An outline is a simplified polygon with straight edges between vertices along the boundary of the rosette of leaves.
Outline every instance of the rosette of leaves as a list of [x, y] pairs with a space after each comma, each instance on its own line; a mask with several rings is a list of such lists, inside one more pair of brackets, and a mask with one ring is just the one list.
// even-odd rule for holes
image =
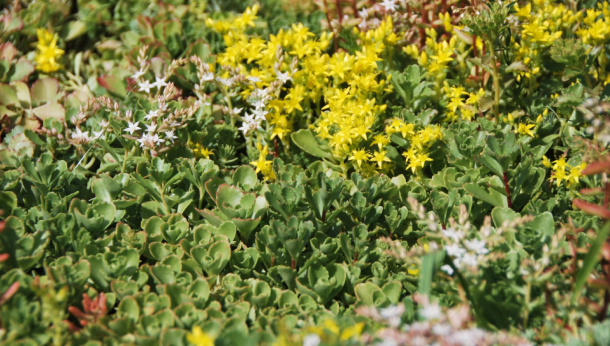
[[225, 184], [221, 184], [215, 194], [215, 200], [217, 209], [209, 210], [198, 210], [203, 217], [214, 226], [218, 226], [225, 221], [230, 221], [235, 224], [241, 239], [244, 243], [248, 243], [253, 231], [259, 224], [262, 216], [268, 208], [268, 204], [264, 196], [258, 196], [254, 193], [246, 193], [236, 186]]
[[91, 204], [79, 199], [74, 199], [70, 205], [69, 209], [75, 216], [79, 226], [83, 227], [95, 237], [96, 237], [106, 230], [115, 220], [116, 212], [116, 208], [113, 203], [105, 202], [98, 202]]
[[316, 300], [320, 304], [326, 304], [341, 292], [345, 284], [347, 276], [347, 271], [343, 264], [334, 263], [325, 265], [318, 263], [314, 263], [308, 267], [306, 273], [304, 270], [302, 277], [297, 278], [296, 282], [297, 290], [302, 293], [308, 295]]
[[179, 185], [184, 180], [187, 175], [186, 171], [177, 172], [173, 165], [164, 161], [163, 159], [156, 157], [149, 163], [142, 163], [137, 166], [136, 172], [133, 176], [141, 186], [147, 190], [149, 196], [152, 200], [142, 203], [142, 214], [146, 217], [156, 215], [166, 215], [173, 212], [182, 213], [192, 204], [195, 192], [192, 188], [186, 191]]
[[29, 270], [38, 264], [45, 255], [45, 250], [50, 241], [49, 232], [45, 231], [37, 231], [34, 233], [28, 233], [22, 220], [14, 216], [10, 216], [5, 220], [4, 229], [0, 234], [0, 253], [4, 253], [8, 254], [8, 258], [4, 263], [10, 268], [20, 268], [25, 271]]
[[256, 240], [258, 249], [265, 249], [262, 255], [267, 266], [272, 267], [274, 263], [278, 265], [290, 263], [290, 268], [295, 269], [300, 262], [299, 258], [303, 259], [304, 251], [313, 233], [313, 222], [309, 221], [301, 221], [298, 217], [293, 215], [285, 222], [278, 220], [272, 220], [269, 225], [264, 226], [262, 230], [257, 235]]

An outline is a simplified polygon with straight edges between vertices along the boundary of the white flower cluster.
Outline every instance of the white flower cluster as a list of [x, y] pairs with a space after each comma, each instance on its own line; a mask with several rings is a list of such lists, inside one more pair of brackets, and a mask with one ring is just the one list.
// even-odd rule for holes
[[254, 107], [254, 110], [250, 113], [245, 113], [243, 117], [243, 121], [242, 125], [239, 129], [246, 137], [250, 135], [259, 129], [262, 129], [262, 122], [266, 120], [266, 116], [268, 113], [266, 109], [268, 101], [270, 100], [270, 95], [268, 88], [263, 89], [255, 89], [250, 100], [250, 105]]
[[590, 98], [590, 99], [585, 100], [579, 109], [584, 113], [585, 119], [589, 122], [589, 126], [587, 127], [586, 132], [593, 135], [595, 139], [601, 143], [606, 148], [610, 143], [610, 118], [608, 115], [610, 111], [610, 102], [605, 101], [601, 101], [597, 99]]
[[[483, 258], [489, 251], [486, 246], [486, 241], [481, 239], [474, 238], [466, 239], [466, 232], [463, 230], [457, 230], [453, 227], [448, 228], [440, 231], [445, 241], [444, 248], [447, 254], [453, 258], [453, 265], [458, 269], [477, 269]], [[445, 264], [440, 268], [449, 275], [452, 275], [454, 271], [450, 265]]]
[[381, 346], [400, 345], [450, 345], [455, 346], [462, 345], [466, 346], [475, 345], [530, 345], [528, 341], [517, 336], [513, 336], [502, 332], [498, 333], [491, 333], [475, 327], [469, 312], [470, 308], [466, 305], [461, 305], [448, 309], [443, 309], [437, 302], [430, 302], [427, 296], [417, 294], [412, 297], [420, 306], [419, 315], [423, 320], [407, 325], [401, 325], [400, 319], [405, 310], [402, 304], [381, 309], [373, 307], [360, 307], [356, 309], [356, 314], [368, 317], [375, 321], [385, 324], [389, 327], [380, 329], [373, 335], [364, 335], [365, 344], [372, 344]]
[[[268, 87], [261, 89], [255, 87], [254, 91], [251, 94], [249, 100], [250, 105], [255, 109], [249, 113], [245, 113], [242, 118], [243, 122], [241, 127], [239, 129], [245, 137], [250, 136], [259, 129], [262, 129], [262, 124], [266, 119], [266, 115], [268, 114], [267, 105], [272, 98], [272, 97], [281, 86], [291, 80], [291, 74], [288, 72], [281, 72], [276, 69], [277, 80]], [[256, 80], [249, 79], [250, 82], [255, 83]]]
[[[152, 150], [157, 149], [164, 144], [172, 144], [177, 137], [174, 129], [182, 124], [180, 122], [168, 121], [171, 116], [168, 119], [168, 108], [165, 96], [163, 94], [157, 98], [157, 109], [152, 109], [146, 114], [142, 120], [135, 121], [132, 110], [127, 111], [125, 116], [127, 120], [127, 127], [122, 130], [132, 136], [139, 143], [141, 148]], [[144, 129], [140, 125], [140, 121], [145, 128], [145, 132], [138, 133]]]
[[358, 16], [362, 21], [358, 24], [359, 30], [366, 30], [369, 28], [375, 28], [380, 25], [381, 21], [375, 14], [381, 14], [382, 16], [395, 13], [400, 9], [400, 7], [405, 5], [405, 0], [384, 0], [375, 4], [369, 8], [363, 8], [358, 12]]
[[107, 120], [103, 119], [97, 122], [97, 124], [91, 127], [97, 128], [97, 130], [91, 129], [88, 131], [83, 131], [80, 126], [88, 121], [90, 115], [86, 110], [89, 105], [81, 106], [81, 107], [78, 113], [71, 120], [75, 126], [74, 130], [66, 129], [67, 133], [67, 137], [72, 144], [79, 145], [88, 144], [97, 140], [106, 138], [106, 133], [109, 129], [109, 124]]

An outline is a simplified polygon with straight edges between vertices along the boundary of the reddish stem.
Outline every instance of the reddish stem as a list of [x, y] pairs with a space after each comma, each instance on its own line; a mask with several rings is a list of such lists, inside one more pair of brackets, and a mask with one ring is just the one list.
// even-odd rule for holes
[[599, 321], [604, 321], [608, 310], [608, 307], [610, 303], [610, 291], [606, 289], [604, 292], [604, 297], [602, 309], [599, 316]]
[[[473, 35], [473, 43], [472, 41], [473, 47], [473, 55], [475, 59], [477, 56], [476, 38], [476, 35]], [[477, 65], [475, 65], [475, 77], [478, 78], [479, 72], [479, 66]], [[481, 83], [483, 83], [482, 81]]]
[[291, 259], [291, 269], [295, 270], [296, 268], [296, 261], [293, 259]]
[[340, 2], [340, 0], [335, 0], [336, 10], [339, 18], [338, 19], [340, 26], [342, 23], [343, 17], [343, 13], [342, 8]]
[[334, 30], [332, 26], [332, 24], [327, 0], [324, 0], [324, 9], [329, 28], [330, 32], [334, 33], [333, 34], [333, 44], [335, 52], [338, 51], [338, 41], [337, 37], [338, 35]]
[[274, 158], [279, 158], [279, 145], [277, 139], [278, 138], [274, 138], [274, 154], [273, 152]]
[[[482, 45], [481, 52], [481, 60], [482, 58], [485, 54], [485, 45]], [[481, 88], [484, 88], [485, 79], [484, 76], [481, 80]], [[483, 73], [483, 77], [485, 74], [486, 73]], [[476, 47], [476, 43], [475, 41], [475, 45]]]

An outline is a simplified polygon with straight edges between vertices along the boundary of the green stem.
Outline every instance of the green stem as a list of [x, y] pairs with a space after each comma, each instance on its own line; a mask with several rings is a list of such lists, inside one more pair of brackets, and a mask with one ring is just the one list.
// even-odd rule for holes
[[529, 280], [527, 283], [527, 288], [525, 298], [525, 305], [523, 321], [523, 327], [527, 329], [528, 322], [529, 316], [529, 308], [531, 297], [531, 283]]
[[128, 154], [128, 150], [125, 148], [124, 150], [125, 152], [122, 164], [121, 173], [125, 173], [126, 169]]
[[494, 114], [497, 120], [499, 118], [500, 93], [500, 75], [498, 65], [498, 60], [492, 43], [488, 42], [490, 57], [491, 57], [492, 71], [493, 84], [494, 92]]
[[163, 206], [165, 210], [165, 213], [168, 214], [170, 213], [170, 209], [167, 204], [165, 197], [165, 192], [164, 194], [165, 186], [166, 185], [162, 185], [160, 190], [160, 194]]

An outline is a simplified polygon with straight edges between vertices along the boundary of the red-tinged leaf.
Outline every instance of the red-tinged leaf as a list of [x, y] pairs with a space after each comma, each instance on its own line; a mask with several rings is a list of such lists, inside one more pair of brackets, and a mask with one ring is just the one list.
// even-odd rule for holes
[[601, 187], [597, 187], [595, 188], [588, 188], [582, 189], [581, 188], [580, 193], [587, 196], [593, 195], [597, 195], [605, 193]]
[[69, 321], [65, 320], [63, 321], [68, 324], [68, 330], [72, 332], [77, 332], [81, 330], [81, 327], [80, 327], [73, 323]]
[[0, 262], [4, 262], [5, 261], [9, 258], [9, 254], [0, 254]]
[[78, 308], [73, 306], [69, 306], [71, 307], [68, 307], [68, 311], [78, 319], [84, 319], [88, 318], [88, 316]]
[[4, 34], [9, 34], [16, 31], [23, 29], [24, 25], [24, 23], [22, 19], [17, 16], [7, 15], [0, 17], [0, 21], [2, 24]]
[[11, 42], [5, 42], [7, 43], [0, 44], [0, 59], [4, 60], [11, 61], [18, 52], [17, 50]]
[[4, 304], [7, 301], [16, 293], [19, 288], [20, 284], [19, 282], [15, 282], [4, 292], [0, 298], [0, 305]]
[[600, 279], [588, 279], [587, 282], [591, 287], [599, 289], [610, 289], [610, 282], [606, 281], [608, 280]]
[[117, 96], [124, 98], [127, 94], [126, 86], [124, 80], [116, 76], [106, 75], [98, 78], [97, 80], [99, 84], [111, 93]]
[[573, 204], [578, 208], [589, 214], [600, 217], [604, 219], [610, 219], [610, 210], [599, 205], [589, 203], [579, 199], [574, 199]]
[[610, 173], [610, 160], [606, 160], [608, 161], [599, 161], [588, 164], [586, 168], [580, 173], [583, 175], [592, 175], [607, 172], [605, 173]]

